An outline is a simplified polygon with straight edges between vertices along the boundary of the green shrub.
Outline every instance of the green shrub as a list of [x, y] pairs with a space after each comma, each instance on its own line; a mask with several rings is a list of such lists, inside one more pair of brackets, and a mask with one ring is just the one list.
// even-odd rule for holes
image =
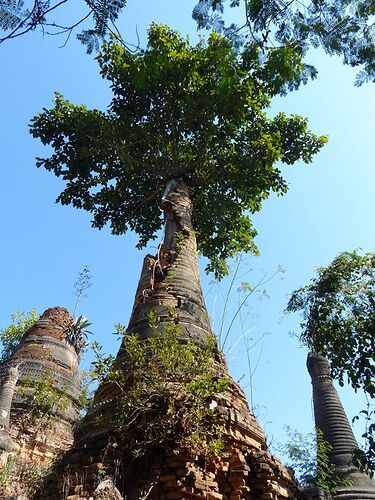
[[160, 319], [152, 310], [149, 315], [149, 322], [153, 335], [145, 340], [140, 340], [137, 334], [126, 334], [123, 327], [117, 329], [123, 336], [122, 348], [126, 366], [119, 368], [113, 366], [113, 357], [105, 358], [101, 353], [100, 346], [95, 345], [97, 358], [93, 365], [93, 377], [100, 381], [114, 384], [120, 392], [120, 402], [116, 419], [115, 430], [124, 437], [134, 456], [142, 456], [149, 446], [157, 446], [166, 449], [177, 445], [209, 456], [219, 454], [223, 448], [222, 435], [223, 430], [218, 418], [216, 398], [227, 390], [229, 385], [229, 378], [218, 372], [214, 362], [217, 347], [215, 337], [209, 336], [201, 343], [196, 343], [191, 340], [181, 340], [182, 327], [178, 323], [178, 317], [175, 309], [171, 308], [168, 313], [169, 317], [161, 332]]
[[0, 338], [1, 346], [0, 361], [1, 363], [7, 361], [11, 356], [16, 347], [17, 347], [26, 331], [38, 321], [39, 316], [34, 308], [30, 312], [22, 312], [16, 309], [11, 316], [12, 323], [7, 327], [0, 330]]

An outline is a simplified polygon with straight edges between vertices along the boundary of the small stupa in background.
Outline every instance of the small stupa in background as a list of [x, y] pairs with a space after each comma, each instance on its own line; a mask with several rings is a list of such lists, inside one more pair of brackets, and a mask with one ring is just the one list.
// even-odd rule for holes
[[327, 358], [319, 354], [309, 353], [307, 361], [307, 367], [312, 380], [315, 426], [322, 431], [324, 439], [332, 446], [332, 450], [327, 454], [337, 476], [345, 480], [345, 485], [338, 486], [337, 491], [332, 496], [332, 500], [368, 500], [375, 499], [375, 481], [363, 472], [359, 471], [353, 463], [353, 452], [357, 449], [358, 445], [338, 394], [334, 386], [330, 373], [330, 366]]
[[[66, 308], [54, 307], [46, 310], [39, 319], [25, 334], [10, 358], [0, 366], [0, 447], [3, 462], [10, 453], [17, 460], [22, 460], [37, 464], [49, 463], [60, 451], [69, 448], [73, 439], [72, 430], [73, 424], [79, 419], [81, 390], [78, 374], [79, 354], [76, 349], [67, 339], [67, 332], [74, 322]], [[43, 385], [46, 399], [36, 402], [35, 391]], [[58, 400], [58, 404], [49, 403], [48, 396]]]

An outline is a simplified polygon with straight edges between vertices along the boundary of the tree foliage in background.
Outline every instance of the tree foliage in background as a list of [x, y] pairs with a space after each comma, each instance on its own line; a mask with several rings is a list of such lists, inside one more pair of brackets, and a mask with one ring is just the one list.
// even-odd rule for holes
[[[98, 50], [100, 42], [105, 38], [107, 34], [117, 32], [115, 24], [119, 14], [126, 5], [126, 0], [80, 0], [81, 13], [76, 20], [71, 20], [63, 25], [61, 20], [64, 16], [64, 8], [70, 19], [72, 15], [69, 8], [73, 4], [73, 0], [28, 0], [0, 0], [0, 30], [4, 32], [0, 40], [0, 44], [5, 41], [16, 38], [39, 28], [44, 34], [57, 35], [65, 35], [67, 40], [75, 29], [84, 24], [86, 20], [91, 20], [92, 28], [82, 30], [76, 37], [85, 44], [88, 53]], [[56, 15], [60, 21], [56, 20]]]
[[[294, 89], [311, 78], [315, 78], [317, 74], [316, 68], [302, 61], [310, 47], [322, 47], [328, 54], [341, 56], [344, 64], [361, 68], [356, 78], [356, 85], [375, 80], [375, 0], [331, 0], [327, 1], [275, 0], [199, 0], [193, 10], [193, 16], [199, 28], [213, 29], [231, 39], [237, 47], [244, 45], [246, 50], [259, 50], [260, 60], [266, 59], [275, 64], [283, 66], [286, 73], [291, 71], [295, 60], [300, 60], [301, 70], [297, 78], [282, 85], [281, 92]], [[0, 43], [39, 29], [44, 34], [65, 35], [67, 41], [75, 30], [80, 28], [87, 22], [92, 25], [77, 34], [77, 38], [85, 44], [88, 53], [98, 50], [100, 44], [110, 32], [120, 34], [115, 23], [126, 5], [126, 0], [81, 0], [79, 6], [82, 14], [73, 20], [71, 13], [72, 0], [0, 0], [0, 29], [3, 33]], [[227, 22], [230, 16], [229, 11], [224, 12], [226, 6], [242, 10], [242, 20], [239, 24]], [[62, 24], [64, 17], [72, 19]]]
[[[54, 108], [46, 109], [32, 120], [31, 133], [53, 148], [51, 157], [37, 159], [37, 166], [42, 166], [65, 180], [66, 186], [58, 198], [59, 202], [87, 210], [93, 214], [92, 225], [99, 228], [110, 222], [113, 234], [124, 234], [130, 229], [139, 235], [139, 248], [155, 238], [163, 223], [159, 207], [166, 184], [171, 179], [181, 179], [188, 185], [194, 206], [193, 221], [200, 251], [212, 261], [208, 269], [220, 276], [227, 272], [225, 260], [240, 251], [258, 252], [253, 240], [256, 233], [248, 214], [260, 211], [263, 201], [272, 191], [282, 195], [287, 192], [287, 185], [276, 162], [290, 165], [301, 159], [308, 164], [327, 140], [308, 131], [307, 120], [299, 116], [286, 117], [282, 112], [271, 120], [266, 114], [271, 98], [288, 76], [260, 65], [257, 52], [246, 52], [240, 57], [235, 52], [230, 41], [213, 32], [206, 43], [203, 39], [194, 47], [181, 35], [165, 26], [152, 24], [149, 30], [148, 49], [132, 54], [115, 41], [105, 44], [98, 58], [102, 76], [110, 81], [114, 96], [107, 112], [73, 105], [57, 93]], [[293, 71], [300, 71], [298, 61]]]
[[25, 332], [39, 320], [39, 316], [34, 308], [30, 312], [23, 312], [16, 310], [11, 316], [12, 323], [7, 327], [0, 330], [1, 353], [0, 354], [0, 364], [8, 360], [12, 354], [14, 350], [19, 344]]
[[[199, 0], [193, 11], [193, 17], [201, 28], [214, 29], [234, 40], [237, 46], [257, 47], [262, 57], [283, 61], [287, 72], [290, 65], [290, 59], [304, 57], [309, 48], [322, 47], [327, 54], [342, 56], [344, 64], [361, 68], [355, 80], [356, 86], [368, 81], [375, 81], [375, 0], [314, 0], [310, 1], [292, 0]], [[310, 78], [314, 78], [318, 71], [312, 66], [305, 63], [299, 77], [284, 87], [282, 91], [295, 89]], [[242, 11], [240, 24], [225, 22], [230, 13], [223, 11], [228, 6]]]
[[305, 435], [287, 425], [285, 429], [287, 437], [287, 442], [277, 445], [277, 452], [286, 457], [286, 465], [292, 468], [297, 479], [304, 488], [316, 485], [317, 449], [316, 433], [310, 433]]
[[288, 312], [301, 311], [303, 316], [300, 338], [302, 343], [312, 351], [323, 354], [329, 359], [333, 376], [343, 385], [345, 377], [355, 390], [362, 389], [369, 398], [369, 405], [360, 413], [365, 416], [366, 426], [364, 434], [367, 449], [362, 458], [367, 458], [367, 464], [371, 470], [375, 470], [375, 434], [374, 411], [370, 401], [375, 398], [375, 253], [362, 254], [358, 251], [341, 253], [326, 267], [318, 268], [316, 277], [312, 279], [310, 284], [293, 292], [287, 307]]

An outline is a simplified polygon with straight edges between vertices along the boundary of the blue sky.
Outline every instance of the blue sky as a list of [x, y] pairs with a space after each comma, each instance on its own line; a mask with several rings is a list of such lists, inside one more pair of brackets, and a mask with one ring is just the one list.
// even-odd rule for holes
[[[254, 220], [259, 235], [257, 241], [261, 254], [260, 258], [249, 257], [247, 280], [255, 284], [262, 275], [271, 276], [280, 265], [287, 270], [282, 281], [277, 277], [266, 285], [269, 297], [262, 300], [255, 294], [250, 300], [245, 328], [250, 344], [262, 338], [251, 353], [252, 366], [257, 366], [253, 379], [253, 395], [260, 421], [272, 442], [284, 439], [283, 426], [287, 424], [304, 432], [312, 431], [311, 388], [305, 366], [306, 352], [288, 332], [298, 332], [299, 318], [282, 315], [290, 292], [309, 281], [317, 266], [327, 264], [338, 252], [360, 247], [367, 251], [374, 251], [375, 239], [373, 224], [375, 203], [374, 188], [373, 119], [375, 107], [374, 85], [354, 88], [355, 71], [316, 51], [308, 57], [319, 69], [318, 79], [297, 92], [275, 100], [271, 112], [283, 111], [308, 116], [313, 132], [329, 134], [330, 142], [310, 165], [296, 165], [283, 170], [291, 188], [285, 197], [270, 197]], [[2, 65], [1, 87], [0, 209], [1, 217], [0, 278], [1, 282], [0, 327], [6, 327], [13, 309], [28, 310], [35, 306], [40, 313], [50, 306], [66, 306], [71, 312], [74, 306], [73, 285], [79, 271], [87, 264], [91, 269], [94, 284], [78, 310], [90, 319], [95, 337], [109, 351], [117, 351], [116, 337], [112, 336], [114, 322], [127, 323], [145, 251], [134, 250], [136, 239], [132, 234], [114, 238], [107, 229], [100, 231], [91, 229], [89, 214], [53, 203], [61, 188], [61, 181], [49, 173], [36, 168], [34, 158], [47, 153], [42, 145], [28, 134], [28, 122], [42, 108], [51, 106], [54, 91], [58, 91], [74, 103], [104, 109], [111, 97], [107, 82], [101, 80], [95, 61], [73, 37], [64, 48], [59, 48], [63, 40], [34, 33], [0, 46]], [[170, 0], [130, 0], [118, 24], [125, 39], [135, 43], [137, 28], [141, 41], [145, 39], [145, 31], [151, 21], [167, 23], [196, 39], [195, 23], [190, 19], [194, 1], [174, 2]], [[240, 323], [236, 323], [230, 338], [228, 359], [234, 379], [241, 379], [245, 390], [249, 388], [247, 362]], [[226, 282], [221, 285], [222, 291], [210, 285], [211, 278], [202, 276], [209, 309], [217, 331], [222, 311]], [[363, 399], [348, 389], [339, 391], [350, 416], [363, 407]], [[236, 309], [237, 299], [235, 293], [228, 314], [227, 325]]]

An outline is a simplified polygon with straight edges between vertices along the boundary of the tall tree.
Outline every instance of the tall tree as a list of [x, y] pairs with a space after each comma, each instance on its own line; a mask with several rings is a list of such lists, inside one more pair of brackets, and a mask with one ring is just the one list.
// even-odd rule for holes
[[[149, 28], [148, 48], [132, 54], [114, 40], [105, 44], [98, 58], [102, 76], [110, 81], [114, 96], [107, 112], [73, 105], [57, 93], [53, 109], [46, 109], [32, 120], [31, 133], [53, 147], [51, 157], [37, 159], [37, 163], [66, 181], [66, 186], [58, 198], [59, 202], [87, 210], [93, 214], [92, 225], [100, 229], [108, 222], [114, 234], [124, 234], [129, 228], [139, 235], [139, 248], [154, 238], [164, 224], [159, 207], [164, 191], [173, 180], [182, 181], [187, 185], [194, 205], [193, 225], [197, 235], [199, 251], [211, 260], [207, 268], [220, 277], [227, 272], [225, 261], [241, 250], [257, 252], [253, 237], [257, 234], [248, 215], [260, 210], [264, 199], [273, 191], [280, 195], [287, 192], [287, 184], [280, 171], [278, 161], [290, 165], [301, 159], [308, 163], [326, 141], [326, 137], [319, 137], [307, 130], [307, 120], [299, 116], [288, 117], [281, 112], [271, 120], [266, 113], [272, 97], [277, 92], [279, 84], [291, 77], [283, 74], [282, 67], [271, 76], [270, 69], [260, 65], [257, 51], [247, 51], [241, 55], [236, 54], [230, 41], [216, 33], [192, 47], [180, 34], [166, 27], [154, 24]], [[297, 60], [292, 74], [301, 69]]]
[[[263, 57], [270, 53], [274, 59], [283, 61], [286, 71], [290, 64], [290, 58], [305, 56], [309, 48], [322, 47], [327, 54], [341, 56], [344, 64], [360, 68], [354, 84], [359, 85], [367, 81], [375, 81], [375, 0], [349, 0], [307, 1], [293, 0], [289, 1], [277, 0], [199, 0], [193, 11], [193, 17], [201, 28], [215, 29], [234, 40], [237, 45], [254, 46], [260, 48]], [[317, 70], [312, 66], [304, 63], [300, 78], [289, 84], [289, 90], [295, 88], [317, 74]], [[230, 14], [224, 11], [227, 6], [243, 11], [240, 24], [226, 22]]]

